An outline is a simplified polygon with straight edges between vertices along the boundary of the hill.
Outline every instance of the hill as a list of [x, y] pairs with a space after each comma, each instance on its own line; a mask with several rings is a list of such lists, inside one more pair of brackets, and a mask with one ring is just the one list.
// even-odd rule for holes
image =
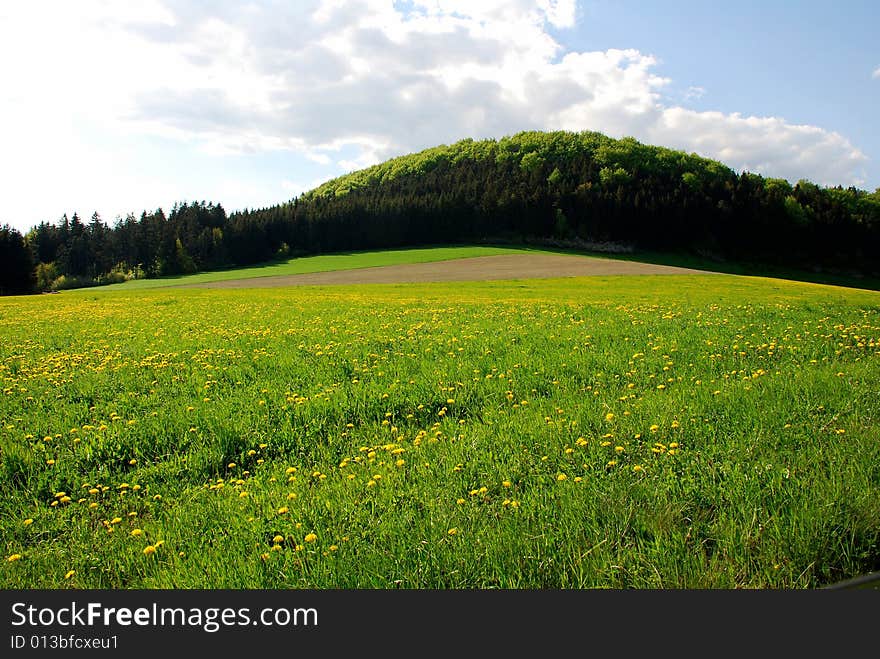
[[[329, 181], [297, 200], [286, 211], [307, 220], [309, 230], [300, 232], [303, 247], [333, 248], [457, 240], [503, 239], [566, 242], [573, 246], [618, 243], [641, 249], [691, 252], [722, 259], [745, 260], [807, 268], [824, 267], [876, 272], [880, 205], [880, 193], [871, 194], [854, 188], [822, 188], [806, 180], [795, 183], [744, 172], [739, 175], [723, 163], [663, 147], [645, 145], [631, 138], [616, 140], [595, 132], [524, 132], [502, 140], [463, 141], [404, 156]], [[253, 217], [269, 220], [285, 208], [258, 211]]]
[[[85, 224], [76, 214], [57, 225], [42, 223], [23, 238], [8, 232], [0, 243], [15, 252], [31, 252], [17, 263], [36, 264], [37, 289], [173, 275], [265, 262], [275, 258], [352, 250], [371, 250], [432, 244], [525, 243], [624, 251], [639, 250], [700, 256], [718, 262], [746, 262], [807, 270], [874, 276], [880, 272], [880, 190], [872, 193], [852, 187], [821, 187], [807, 180], [792, 183], [747, 172], [737, 173], [720, 162], [627, 138], [617, 140], [595, 132], [524, 132], [498, 140], [464, 140], [396, 158], [328, 181], [291, 201], [271, 207], [228, 214], [219, 203], [176, 203], [168, 216], [162, 210], [118, 220], [111, 229], [96, 214]], [[25, 272], [17, 289], [31, 285], [32, 275]]]

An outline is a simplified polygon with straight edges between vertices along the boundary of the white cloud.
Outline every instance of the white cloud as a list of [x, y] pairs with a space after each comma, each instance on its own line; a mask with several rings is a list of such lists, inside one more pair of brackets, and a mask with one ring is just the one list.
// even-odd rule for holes
[[[7, 189], [27, 188], [27, 181], [68, 180], [76, 188], [76, 173], [51, 162], [67, 158], [89, 161], [96, 175], [120, 178], [120, 168], [132, 158], [113, 151], [114, 136], [138, 133], [193, 146], [210, 155], [296, 151], [322, 166], [335, 161], [341, 172], [406, 152], [467, 137], [497, 137], [528, 129], [593, 130], [694, 151], [735, 167], [793, 179], [807, 177], [821, 183], [859, 184], [866, 157], [841, 135], [817, 127], [794, 125], [781, 118], [694, 111], [673, 105], [660, 94], [673, 82], [658, 73], [656, 58], [636, 50], [565, 51], [547, 29], [572, 27], [577, 16], [574, 0], [413, 0], [405, 5], [387, 0], [306, 0], [294, 3], [240, 2], [233, 0], [200, 3], [172, 0], [132, 3], [83, 0], [76, 2], [4, 4], [0, 18], [0, 56], [6, 64], [0, 71], [0, 138], [6, 155], [0, 173]], [[683, 100], [701, 97], [704, 89], [691, 86]], [[102, 153], [84, 126], [99, 133]]]
[[879, 67], [873, 71], [872, 76], [872, 77], [876, 79], [880, 79], [880, 67]]
[[793, 182], [801, 178], [808, 178], [816, 182], [831, 184], [845, 183], [861, 184], [859, 172], [867, 157], [841, 135], [812, 126], [791, 124], [780, 118], [772, 117], [744, 117], [737, 113], [701, 112], [676, 107], [663, 109], [657, 121], [648, 128], [647, 135], [649, 141], [660, 144], [669, 144], [702, 154], [709, 154], [737, 168], [789, 179]]

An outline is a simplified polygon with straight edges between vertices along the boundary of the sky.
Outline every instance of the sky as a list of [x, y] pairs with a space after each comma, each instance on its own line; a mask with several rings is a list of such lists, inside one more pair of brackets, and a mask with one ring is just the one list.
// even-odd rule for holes
[[408, 0], [144, 0], [137, 3], [103, 0], [2, 0], [0, 14], [0, 222], [25, 231], [42, 221], [55, 222], [76, 212], [86, 221], [97, 211], [105, 222], [185, 201], [220, 202], [228, 212], [280, 204], [336, 176], [395, 156], [466, 138], [498, 138], [524, 130], [592, 130], [719, 159], [736, 171], [870, 190], [880, 187], [880, 44], [874, 32], [880, 21], [880, 2], [870, 1], [691, 0]]

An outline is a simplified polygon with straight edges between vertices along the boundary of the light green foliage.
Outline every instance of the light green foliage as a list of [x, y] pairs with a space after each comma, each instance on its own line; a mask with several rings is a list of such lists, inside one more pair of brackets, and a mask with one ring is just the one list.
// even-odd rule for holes
[[705, 275], [617, 277], [501, 282], [248, 290], [95, 290], [0, 300], [0, 543], [2, 588], [583, 588], [812, 588], [877, 566], [880, 537], [880, 367], [880, 293], [748, 277]]
[[523, 156], [520, 162], [520, 167], [523, 171], [531, 173], [540, 170], [544, 164], [544, 159], [538, 152], [529, 152]]
[[610, 167], [603, 167], [600, 171], [600, 180], [604, 186], [614, 186], [626, 184], [631, 179], [629, 172], [620, 166], [612, 170]]
[[784, 205], [786, 212], [793, 222], [797, 224], [804, 225], [808, 223], [808, 216], [807, 211], [797, 200], [793, 195], [787, 195], [784, 200]]
[[545, 166], [565, 171], [567, 163], [578, 157], [591, 156], [599, 168], [607, 168], [611, 174], [610, 183], [616, 185], [623, 184], [632, 172], [654, 175], [669, 171], [683, 171], [700, 172], [704, 181], [720, 181], [732, 175], [732, 171], [722, 163], [680, 151], [642, 144], [630, 136], [617, 140], [595, 132], [586, 131], [578, 133], [562, 131], [547, 132], [527, 131], [497, 140], [462, 140], [451, 145], [443, 145], [397, 158], [330, 180], [304, 195], [304, 199], [320, 196], [342, 196], [350, 192], [380, 183], [387, 183], [401, 177], [421, 175], [436, 168], [465, 161], [481, 162], [487, 160], [502, 167], [511, 162], [518, 163], [521, 170], [527, 173], [540, 170]]

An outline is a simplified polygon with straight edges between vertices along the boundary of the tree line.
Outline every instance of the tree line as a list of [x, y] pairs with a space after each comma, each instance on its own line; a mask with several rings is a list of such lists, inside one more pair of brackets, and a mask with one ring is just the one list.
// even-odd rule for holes
[[276, 258], [325, 252], [478, 241], [578, 241], [622, 243], [638, 249], [699, 253], [717, 258], [804, 268], [838, 269], [875, 276], [880, 270], [880, 189], [872, 193], [852, 187], [821, 187], [805, 179], [794, 183], [747, 172], [737, 173], [720, 162], [679, 151], [640, 143], [632, 138], [612, 139], [598, 132], [523, 132], [500, 140], [465, 140], [393, 159], [334, 179], [284, 204], [227, 214], [219, 203], [177, 202], [167, 216], [162, 209], [117, 219], [110, 227], [95, 213], [87, 223], [74, 214], [55, 223], [43, 222], [23, 235], [7, 226], [0, 228], [0, 293], [9, 294], [121, 281], [134, 277], [158, 277], [262, 262]]

